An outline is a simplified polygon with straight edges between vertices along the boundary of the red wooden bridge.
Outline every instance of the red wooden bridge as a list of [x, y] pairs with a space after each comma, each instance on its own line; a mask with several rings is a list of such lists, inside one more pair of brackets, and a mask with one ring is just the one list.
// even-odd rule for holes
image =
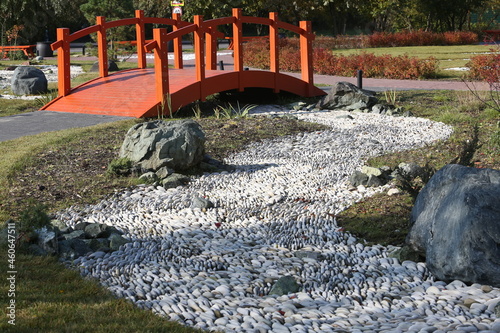
[[[144, 17], [143, 11], [137, 9], [135, 18], [107, 22], [103, 16], [97, 17], [97, 24], [71, 34], [68, 28], [58, 28], [57, 33], [57, 41], [52, 44], [52, 49], [57, 50], [58, 62], [58, 97], [43, 107], [42, 110], [139, 117], [150, 117], [162, 112], [167, 115], [196, 100], [204, 100], [207, 96], [219, 92], [236, 89], [241, 91], [249, 87], [271, 88], [276, 92], [283, 90], [306, 97], [322, 95], [326, 93], [313, 85], [312, 46], [313, 35], [310, 22], [302, 21], [298, 27], [278, 20], [277, 13], [270, 13], [269, 18], [246, 17], [242, 15], [241, 9], [233, 9], [232, 16], [204, 21], [202, 16], [194, 16], [194, 23], [182, 21], [179, 15], [174, 15], [172, 19]], [[107, 68], [108, 57], [106, 31], [112, 28], [125, 25], [135, 25], [137, 50], [137, 69], [127, 70], [109, 74]], [[70, 42], [92, 33], [97, 33], [99, 77], [74, 88], [71, 87], [70, 68]], [[243, 70], [243, 23], [269, 25], [270, 61], [270, 70]], [[278, 29], [285, 29], [298, 34], [300, 39], [301, 79], [279, 72]], [[234, 69], [230, 71], [217, 70], [217, 39], [224, 36], [217, 29], [219, 25], [232, 25], [233, 35]], [[194, 68], [184, 68], [182, 57], [182, 35], [194, 33], [195, 64]], [[146, 43], [145, 24], [156, 24], [172, 26], [172, 31], [168, 33], [166, 28], [153, 29], [153, 40]], [[173, 41], [174, 51], [173, 69], [168, 67], [168, 41]], [[154, 68], [147, 68], [145, 54], [150, 51], [154, 51]]]

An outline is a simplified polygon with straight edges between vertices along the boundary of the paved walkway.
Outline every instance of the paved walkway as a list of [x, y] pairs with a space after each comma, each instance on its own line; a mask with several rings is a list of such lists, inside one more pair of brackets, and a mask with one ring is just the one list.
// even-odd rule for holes
[[[43, 132], [55, 131], [70, 128], [83, 127], [125, 119], [129, 118], [123, 117], [96, 115], [81, 114], [66, 112], [37, 111], [18, 115], [4, 117], [0, 117], [0, 141], [12, 140], [24, 136], [36, 134]], [[465, 83], [458, 81], [404, 80], [396, 80], [363, 78], [363, 88], [376, 91], [393, 90], [410, 90], [414, 89], [431, 90], [437, 89], [442, 90], [470, 90]], [[314, 82], [318, 84], [332, 85], [336, 82], [345, 81], [357, 84], [357, 78], [321, 75], [314, 75]], [[233, 59], [229, 52], [222, 52], [225, 54], [219, 56], [218, 60], [223, 62], [225, 70], [232, 70], [233, 66]], [[488, 86], [484, 83], [479, 83], [473, 88], [479, 90], [487, 90]], [[183, 63], [187, 66], [194, 66], [194, 60], [188, 59]], [[85, 60], [91, 60], [96, 58], [85, 57]], [[290, 74], [300, 77], [300, 74], [294, 73]], [[153, 58], [147, 60], [153, 62]], [[74, 60], [81, 60], [79, 57]]]
[[57, 131], [65, 129], [91, 126], [103, 123], [111, 122], [131, 118], [125, 117], [121, 117], [83, 114], [64, 112], [37, 111], [10, 116], [0, 117], [0, 142], [15, 139], [24, 136], [38, 134], [44, 132]]

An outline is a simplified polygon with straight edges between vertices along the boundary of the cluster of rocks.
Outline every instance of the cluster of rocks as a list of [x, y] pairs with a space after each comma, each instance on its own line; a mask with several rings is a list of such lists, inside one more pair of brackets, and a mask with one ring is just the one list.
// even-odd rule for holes
[[367, 166], [362, 166], [361, 170], [357, 170], [350, 176], [349, 181], [351, 185], [355, 187], [359, 186], [376, 187], [385, 185], [391, 181], [402, 176], [408, 177], [412, 179], [419, 177], [423, 171], [422, 167], [415, 163], [409, 163], [403, 162], [393, 169], [388, 166], [385, 166], [378, 168]]
[[146, 183], [158, 183], [167, 188], [171, 188], [186, 184], [191, 179], [182, 173], [188, 173], [194, 169], [198, 169], [206, 171], [216, 171], [227, 167], [220, 162], [205, 155], [205, 135], [200, 125], [195, 120], [185, 119], [183, 120], [169, 121], [157, 120], [138, 124], [129, 129], [120, 150], [119, 158], [127, 158], [133, 163], [132, 172], [139, 175]]
[[123, 232], [112, 226], [100, 223], [96, 223], [80, 222], [73, 227], [69, 227], [57, 220], [53, 220], [50, 226], [44, 227], [34, 232], [33, 240], [28, 247], [29, 252], [38, 255], [57, 255], [63, 260], [73, 260], [79, 257], [92, 253], [91, 256], [96, 257], [102, 256], [106, 253], [118, 250], [123, 245], [130, 242], [122, 236]]
[[406, 111], [400, 107], [385, 103], [380, 103], [374, 92], [358, 88], [358, 87], [348, 82], [341, 81], [333, 85], [328, 94], [323, 97], [315, 104], [308, 104], [301, 101], [290, 106], [295, 110], [302, 110], [306, 111], [319, 110], [340, 110], [354, 112], [372, 113], [393, 116], [402, 116], [406, 117], [414, 115], [410, 111]]

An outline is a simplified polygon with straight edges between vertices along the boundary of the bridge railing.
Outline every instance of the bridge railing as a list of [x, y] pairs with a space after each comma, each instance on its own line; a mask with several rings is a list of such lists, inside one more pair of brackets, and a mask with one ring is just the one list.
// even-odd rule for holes
[[[96, 19], [96, 24], [78, 31], [71, 34], [69, 28], [57, 28], [57, 41], [51, 44], [52, 50], [57, 50], [58, 64], [58, 92], [59, 96], [67, 96], [71, 90], [70, 65], [70, 43], [76, 40], [93, 33], [97, 33], [97, 39], [99, 70], [99, 77], [104, 77], [108, 76], [108, 51], [107, 30], [115, 27], [131, 25], [135, 25], [136, 29], [136, 39], [138, 62], [138, 68], [146, 68], [146, 55], [144, 47], [146, 40], [145, 36], [146, 32], [145, 24], [160, 24], [172, 26], [174, 31], [191, 24], [180, 19], [180, 15], [174, 14], [172, 19], [168, 18], [153, 18], [144, 16], [144, 11], [136, 9], [134, 18], [123, 19], [107, 22], [104, 16], [98, 16]], [[176, 68], [182, 68], [182, 42], [181, 37], [174, 39], [174, 62]]]
[[[279, 29], [285, 29], [298, 34], [300, 39], [301, 75], [302, 79], [307, 85], [306, 96], [312, 96], [313, 86], [312, 42], [314, 38], [310, 21], [301, 21], [299, 27], [280, 21], [277, 13], [270, 13], [268, 18], [243, 16], [241, 9], [235, 7], [232, 11], [232, 16], [204, 21], [202, 16], [196, 15], [193, 24], [180, 20], [180, 16], [175, 14], [172, 19], [164, 18], [154, 18], [144, 17], [143, 10], [137, 10], [134, 18], [125, 19], [107, 22], [103, 16], [97, 17], [97, 24], [71, 34], [67, 28], [57, 28], [57, 41], [52, 44], [52, 49], [57, 50], [58, 58], [58, 82], [59, 96], [67, 96], [71, 91], [70, 68], [70, 42], [92, 33], [97, 33], [98, 54], [99, 62], [99, 76], [104, 77], [108, 76], [107, 36], [106, 31], [111, 28], [127, 25], [135, 25], [138, 60], [138, 68], [146, 68], [146, 52], [155, 51], [155, 65], [156, 87], [158, 102], [162, 102], [169, 93], [168, 56], [168, 42], [173, 40], [174, 48], [174, 68], [179, 69], [183, 67], [182, 56], [182, 35], [194, 33], [196, 79], [200, 82], [200, 95], [203, 99], [207, 96], [203, 92], [203, 82], [205, 78], [206, 66], [215, 71], [217, 63], [217, 39], [223, 36], [217, 29], [219, 25], [232, 25], [234, 50], [234, 71], [243, 73], [243, 23], [269, 25], [270, 57], [270, 71], [279, 74], [279, 56], [278, 33]], [[152, 24], [172, 25], [173, 29], [170, 33], [164, 28], [153, 29], [153, 40], [146, 45], [145, 32], [145, 24]], [[242, 75], [238, 75], [239, 89], [243, 91]], [[279, 92], [278, 83], [274, 81], [274, 91]]]
[[[208, 95], [204, 93], [203, 79], [205, 79], [206, 65], [212, 70], [216, 69], [216, 59], [218, 26], [231, 24], [233, 28], [234, 60], [234, 71], [243, 73], [243, 23], [269, 25], [270, 55], [270, 71], [279, 74], [279, 52], [278, 35], [279, 29], [285, 29], [298, 34], [300, 38], [301, 78], [307, 85], [306, 96], [313, 96], [313, 77], [312, 44], [314, 37], [310, 21], [301, 21], [298, 27], [278, 20], [278, 13], [270, 13], [268, 18], [264, 18], [243, 16], [241, 9], [235, 8], [232, 12], [233, 16], [203, 21], [203, 16], [194, 16], [194, 25], [187, 26], [176, 32], [167, 33], [165, 29], [155, 29], [154, 40], [146, 46], [147, 51], [155, 49], [156, 92], [158, 101], [164, 103], [165, 96], [169, 94], [167, 52], [167, 42], [181, 33], [195, 32], [194, 39], [196, 59], [196, 77], [200, 84], [200, 95], [203, 100]], [[274, 74], [274, 91], [279, 92], [278, 76]], [[243, 90], [244, 86], [243, 77], [239, 74], [238, 79], [239, 90]]]

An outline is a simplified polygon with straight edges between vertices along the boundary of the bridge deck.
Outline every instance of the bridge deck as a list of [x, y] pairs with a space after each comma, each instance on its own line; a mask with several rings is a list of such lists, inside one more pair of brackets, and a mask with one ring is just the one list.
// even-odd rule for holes
[[[149, 111], [153, 112], [157, 108], [155, 73], [153, 68], [120, 71], [103, 78], [98, 78], [76, 87], [68, 96], [58, 98], [43, 108], [46, 110], [53, 111], [70, 112], [121, 116], [140, 117], [146, 115]], [[194, 68], [188, 68], [179, 70], [169, 69], [170, 91], [173, 97], [182, 89], [196, 83], [196, 76]], [[206, 70], [206, 78], [215, 76], [225, 72], [216, 70], [210, 71]]]
[[[115, 73], [103, 78], [98, 78], [83, 84], [71, 90], [71, 94], [56, 99], [42, 108], [41, 110], [136, 117], [152, 117], [158, 114], [158, 103], [154, 68], [128, 70]], [[286, 74], [257, 70], [239, 71], [205, 70], [205, 77], [201, 82], [196, 80], [196, 69], [190, 67], [182, 69], [169, 69], [168, 74], [170, 99], [173, 112], [177, 111], [180, 107], [218, 92], [234, 89], [243, 89], [249, 87], [258, 87], [282, 90], [305, 96], [319, 96], [325, 93], [317, 87], [311, 87], [304, 81]], [[166, 115], [169, 110], [164, 110]]]

